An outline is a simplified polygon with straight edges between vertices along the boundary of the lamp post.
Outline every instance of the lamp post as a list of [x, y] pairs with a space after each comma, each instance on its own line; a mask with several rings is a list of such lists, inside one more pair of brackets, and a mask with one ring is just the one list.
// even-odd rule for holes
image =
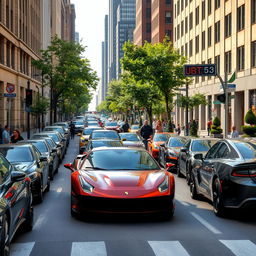
[[[30, 139], [30, 106], [26, 106], [27, 110], [27, 139]], [[30, 82], [28, 79], [27, 84], [27, 89], [30, 89]]]
[[[41, 114], [37, 113], [37, 124], [39, 132], [40, 132], [40, 115]], [[36, 87], [38, 91], [37, 100], [38, 100], [38, 104], [39, 104], [40, 98], [39, 92], [39, 88], [36, 84]]]

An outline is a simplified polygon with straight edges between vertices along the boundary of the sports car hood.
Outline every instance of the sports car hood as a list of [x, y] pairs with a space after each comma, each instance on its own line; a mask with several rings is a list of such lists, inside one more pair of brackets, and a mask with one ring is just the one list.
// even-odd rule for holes
[[17, 168], [23, 171], [25, 171], [29, 169], [33, 166], [33, 162], [15, 162], [11, 164], [13, 165]]
[[112, 171], [101, 171], [95, 170], [97, 171], [80, 171], [80, 173], [89, 183], [95, 187], [95, 190], [100, 191], [105, 194], [116, 196], [121, 192], [122, 196], [124, 191], [129, 191], [130, 196], [137, 196], [141, 195], [155, 191], [160, 184], [164, 181], [165, 177], [165, 172], [160, 170], [146, 171], [118, 171], [120, 170]]

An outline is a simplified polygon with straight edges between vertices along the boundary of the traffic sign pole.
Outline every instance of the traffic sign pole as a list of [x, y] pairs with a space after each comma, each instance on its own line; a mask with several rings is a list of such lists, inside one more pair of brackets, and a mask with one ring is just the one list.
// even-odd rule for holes
[[228, 117], [229, 101], [228, 86], [228, 76], [226, 71], [225, 74], [225, 99], [226, 99], [225, 102], [225, 130], [224, 137], [227, 138], [228, 134]]

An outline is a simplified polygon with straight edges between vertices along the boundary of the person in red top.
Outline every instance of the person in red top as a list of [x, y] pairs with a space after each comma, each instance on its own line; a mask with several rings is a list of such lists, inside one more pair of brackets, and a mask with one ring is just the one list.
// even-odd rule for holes
[[212, 124], [212, 119], [211, 119], [207, 122], [207, 126], [208, 136], [210, 135], [211, 129], [213, 122]]

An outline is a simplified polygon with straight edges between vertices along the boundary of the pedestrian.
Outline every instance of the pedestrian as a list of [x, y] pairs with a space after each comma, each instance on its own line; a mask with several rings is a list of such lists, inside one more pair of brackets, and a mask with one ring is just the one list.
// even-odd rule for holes
[[233, 126], [232, 129], [231, 138], [238, 138], [239, 136], [239, 132], [237, 131], [235, 126]]
[[3, 144], [9, 144], [10, 142], [10, 130], [8, 126], [9, 125], [5, 125], [5, 127], [2, 133], [2, 136]]
[[146, 150], [148, 150], [148, 140], [153, 133], [153, 131], [152, 127], [148, 124], [148, 120], [145, 120], [143, 125], [140, 130], [140, 135], [142, 136], [144, 145], [145, 145]]
[[19, 141], [24, 140], [19, 131], [20, 130], [15, 129], [13, 132], [13, 135], [11, 137], [11, 143], [15, 143]]
[[70, 127], [71, 139], [74, 139], [75, 133], [75, 126], [73, 122], [71, 120]]
[[2, 134], [4, 130], [2, 127], [1, 123], [0, 125], [0, 144], [3, 144], [2, 135]]
[[163, 132], [163, 126], [161, 121], [159, 119], [156, 123], [155, 130], [156, 133], [160, 133]]
[[179, 136], [181, 132], [181, 128], [179, 123], [176, 129], [177, 135]]
[[121, 128], [123, 132], [129, 132], [130, 127], [127, 119], [124, 124], [123, 124]]
[[212, 121], [211, 117], [210, 119], [207, 123], [207, 126], [208, 136], [210, 136], [212, 124], [213, 124]]

